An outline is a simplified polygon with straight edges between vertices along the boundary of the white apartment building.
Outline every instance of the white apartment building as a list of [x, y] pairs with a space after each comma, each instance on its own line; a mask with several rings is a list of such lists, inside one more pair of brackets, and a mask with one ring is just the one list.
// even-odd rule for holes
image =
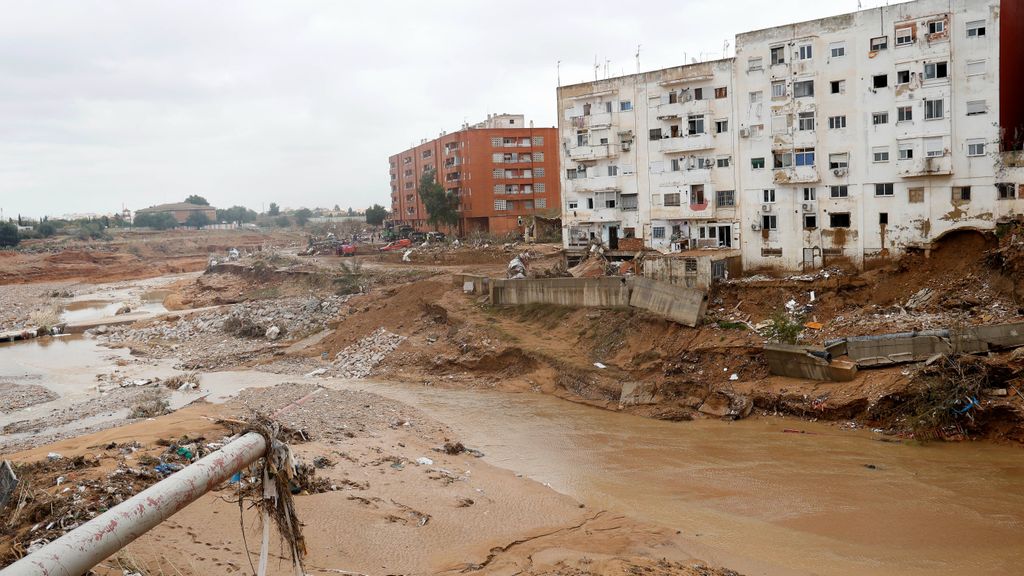
[[739, 223], [736, 205], [736, 168], [733, 157], [736, 147], [732, 100], [732, 60], [721, 60], [677, 67], [559, 88], [559, 133], [561, 144], [564, 242], [569, 249], [584, 247], [595, 237], [615, 251], [621, 239], [640, 238], [646, 246], [667, 250], [703, 246], [739, 246]]
[[[861, 266], [867, 259], [895, 255], [909, 248], [925, 248], [950, 231], [964, 229], [992, 230], [998, 221], [1024, 213], [1019, 191], [1022, 174], [999, 148], [1009, 129], [1020, 135], [1022, 114], [1015, 109], [1001, 115], [1000, 66], [1024, 61], [1020, 37], [1000, 39], [1000, 29], [1022, 31], [1022, 10], [1010, 6], [1015, 24], [1002, 23], [1000, 0], [921, 0], [737, 35], [735, 58], [559, 88], [560, 135], [563, 139], [565, 246], [571, 250], [593, 234], [608, 243], [617, 234], [633, 234], [649, 247], [664, 250], [722, 247], [740, 247], [744, 268], [814, 269], [841, 257]], [[605, 101], [598, 138], [611, 143], [603, 156], [589, 159], [583, 149], [598, 127], [588, 116]], [[603, 165], [618, 165], [623, 171], [613, 178], [601, 170]], [[690, 92], [668, 104], [665, 96], [682, 89]], [[693, 134], [693, 118], [704, 116], [703, 130]], [[625, 99], [633, 103], [630, 111], [614, 105]]]

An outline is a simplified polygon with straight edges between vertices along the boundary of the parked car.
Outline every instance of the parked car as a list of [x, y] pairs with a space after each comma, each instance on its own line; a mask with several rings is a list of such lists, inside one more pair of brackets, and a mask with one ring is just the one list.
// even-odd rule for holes
[[426, 233], [417, 231], [410, 233], [409, 238], [413, 243], [421, 243], [425, 241], [427, 237]]
[[431, 242], [444, 242], [446, 237], [445, 233], [438, 231], [433, 231], [426, 234], [427, 239]]

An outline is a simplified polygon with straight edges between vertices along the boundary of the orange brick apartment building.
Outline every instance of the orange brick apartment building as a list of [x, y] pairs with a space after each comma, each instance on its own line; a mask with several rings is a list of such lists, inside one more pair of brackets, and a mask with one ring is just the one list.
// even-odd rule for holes
[[436, 170], [439, 181], [446, 190], [453, 191], [460, 196], [461, 216], [458, 233], [464, 235], [479, 231], [500, 235], [523, 229], [519, 222], [528, 223], [531, 216], [557, 217], [560, 213], [560, 196], [559, 154], [556, 128], [537, 128], [525, 125], [524, 115], [492, 115], [485, 121], [475, 125], [465, 125], [457, 132], [445, 134], [389, 158], [392, 205], [391, 218], [396, 225], [410, 225], [419, 230], [428, 230], [427, 213], [417, 193], [420, 178], [427, 170]]

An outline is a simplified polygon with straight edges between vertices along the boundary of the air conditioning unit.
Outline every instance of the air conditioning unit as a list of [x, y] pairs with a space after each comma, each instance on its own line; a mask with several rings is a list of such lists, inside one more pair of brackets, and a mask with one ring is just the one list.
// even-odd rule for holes
[[815, 208], [814, 204], [810, 203], [805, 203], [803, 204], [802, 205], [802, 211], [805, 213], [810, 213], [815, 212]]
[[583, 164], [579, 164], [577, 167], [577, 171], [579, 171], [586, 172], [587, 168], [587, 166]]
[[838, 169], [833, 169], [833, 174], [838, 177], [847, 175], [847, 169], [843, 168], [836, 168]]
[[746, 128], [741, 128], [739, 132], [739, 136], [742, 138], [748, 138], [750, 135], [750, 130]]
[[772, 204], [762, 204], [761, 211], [761, 212], [766, 213], [771, 213], [772, 211]]
[[757, 223], [753, 223], [752, 225], [751, 223], [751, 230], [756, 232], [761, 230], [761, 225]]
[[623, 141], [619, 144], [621, 144], [621, 150], [624, 151], [629, 151], [631, 146], [631, 143], [627, 141]]

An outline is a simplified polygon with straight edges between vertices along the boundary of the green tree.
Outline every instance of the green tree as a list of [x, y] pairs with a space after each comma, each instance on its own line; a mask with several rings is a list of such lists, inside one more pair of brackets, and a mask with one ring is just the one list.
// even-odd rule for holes
[[159, 230], [164, 230], [176, 227], [178, 224], [177, 220], [169, 213], [144, 213], [136, 214], [134, 221], [134, 226], [139, 227], [147, 227]]
[[255, 221], [257, 217], [256, 212], [243, 206], [235, 206], [230, 208], [217, 210], [217, 220], [224, 222], [236, 222], [243, 223]]
[[293, 216], [298, 226], [304, 227], [309, 220], [313, 215], [312, 211], [307, 208], [302, 208], [293, 212]]
[[185, 224], [191, 227], [202, 228], [212, 223], [209, 218], [205, 213], [198, 211], [192, 211], [187, 218]]
[[335, 204], [333, 210], [335, 212], [340, 212], [341, 210], [339, 205], [337, 204]]
[[291, 222], [290, 218], [286, 215], [278, 215], [274, 220], [274, 224], [279, 227], [286, 227], [290, 226]]
[[270, 203], [269, 208], [267, 214], [270, 216], [277, 216], [281, 213], [279, 207], [276, 203]]
[[420, 180], [418, 191], [421, 200], [428, 213], [427, 222], [436, 228], [443, 225], [449, 228], [455, 226], [459, 220], [459, 198], [455, 193], [446, 191], [436, 180], [436, 172], [431, 170], [424, 173]]
[[56, 232], [56, 227], [51, 223], [47, 221], [43, 221], [35, 228], [39, 235], [45, 238], [52, 237]]
[[200, 196], [196, 195], [191, 195], [186, 198], [184, 202], [190, 204], [198, 205], [209, 206], [209, 202], [204, 198]]
[[349, 207], [347, 210], [347, 215], [350, 216], [350, 217], [355, 215], [355, 212], [352, 207]]
[[0, 247], [5, 247], [16, 246], [20, 240], [17, 226], [12, 223], [9, 222], [5, 223], [0, 223]]
[[378, 226], [382, 225], [388, 214], [388, 210], [379, 204], [375, 204], [366, 210], [365, 214], [367, 223], [374, 226]]

